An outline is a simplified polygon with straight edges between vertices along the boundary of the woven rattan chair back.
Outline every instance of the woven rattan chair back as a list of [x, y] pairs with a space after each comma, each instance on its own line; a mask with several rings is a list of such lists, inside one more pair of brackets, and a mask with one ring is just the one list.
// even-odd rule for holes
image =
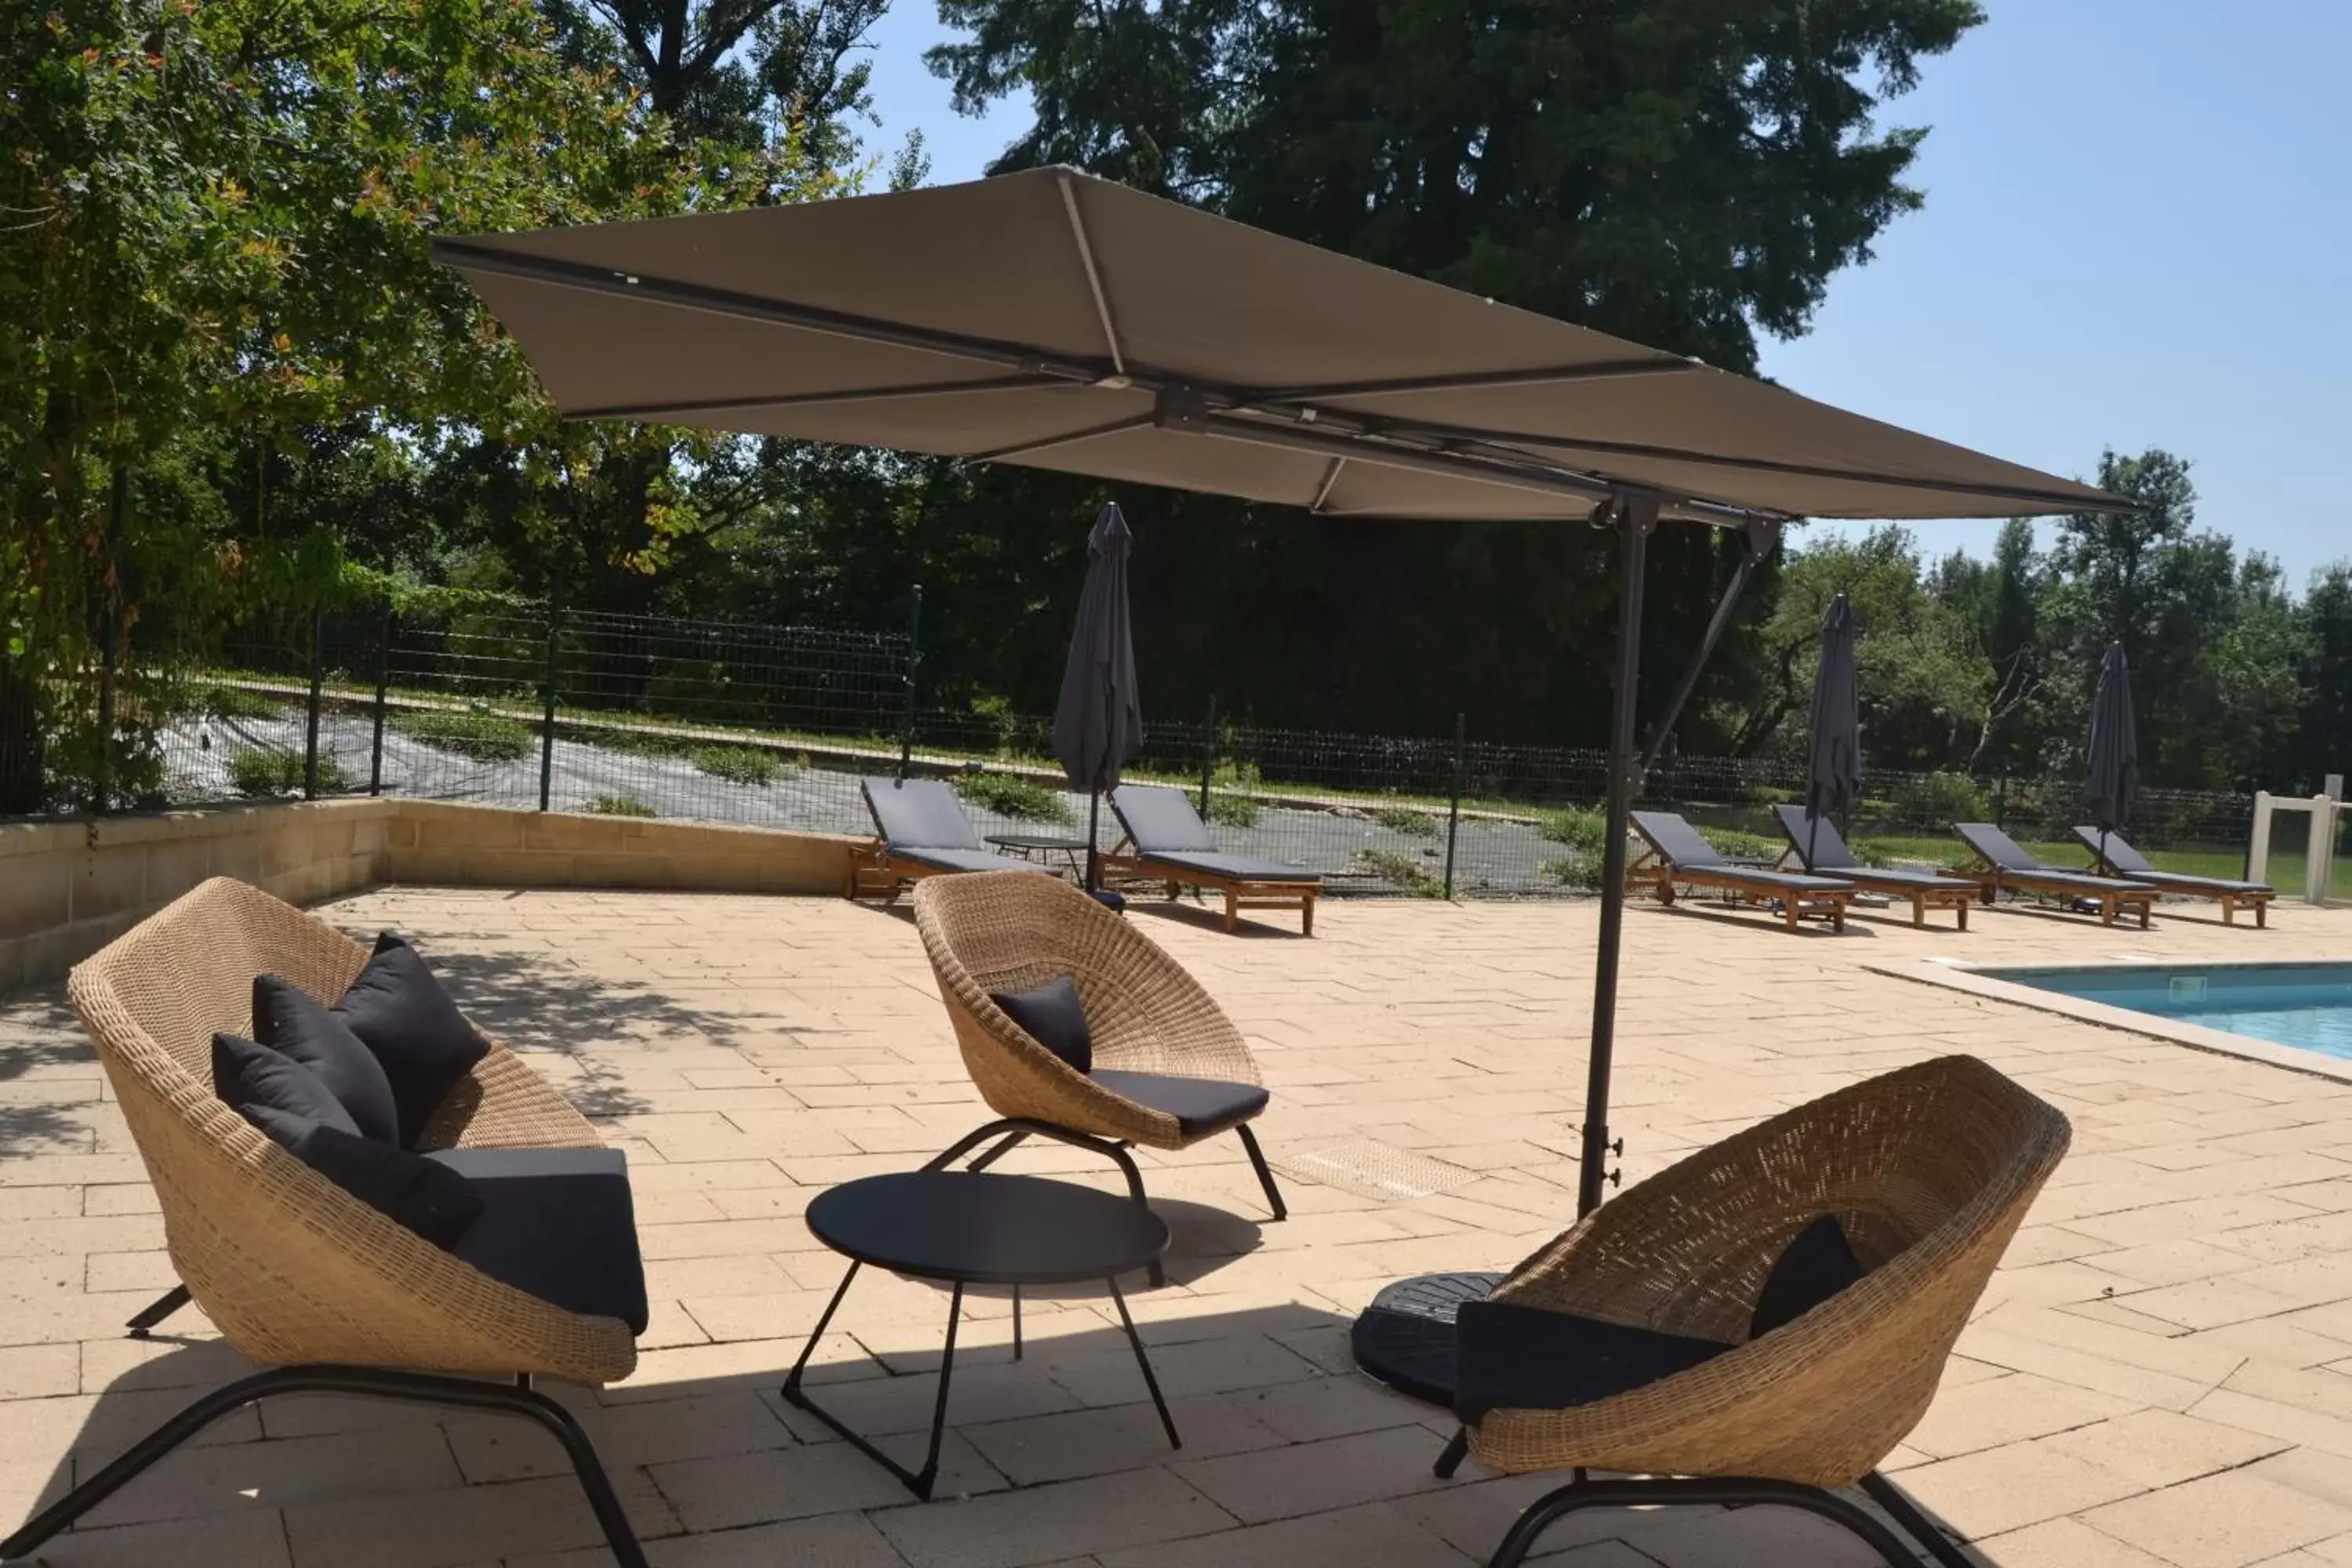
[[[275, 972], [332, 1002], [364, 963], [367, 951], [325, 924], [249, 886], [224, 878], [208, 880], [74, 969], [68, 995], [95, 1045], [159, 1197], [172, 1260], [195, 1300], [236, 1350], [262, 1364], [341, 1363], [444, 1372], [538, 1373], [591, 1384], [615, 1380], [635, 1367], [635, 1339], [622, 1322], [571, 1313], [491, 1279], [358, 1201], [264, 1136], [212, 1092], [209, 1042], [215, 1030], [247, 1032], [253, 976]], [[498, 1046], [443, 1107], [425, 1134], [425, 1143], [593, 1145], [588, 1124], [513, 1055]]]
[[1069, 974], [1086, 1011], [1097, 1067], [1255, 1084], [1260, 1072], [1239, 1034], [1214, 1002], [1180, 964], [1123, 919], [1067, 882], [1010, 870], [928, 879], [912, 897], [916, 920], [969, 1073], [988, 1104], [1004, 1118], [1029, 1118], [1107, 1138], [1174, 1150], [1189, 1142], [1173, 1117], [1115, 1095], [1063, 1062], [1028, 1036], [990, 1000], [990, 993], [1024, 989]]
[[[1496, 1292], [1497, 1299], [1732, 1343], [1736, 1348], [1693, 1369], [1625, 1394], [1571, 1410], [1496, 1410], [1472, 1433], [1472, 1451], [1494, 1468], [1521, 1471], [1577, 1466], [1621, 1471], [1773, 1479], [1822, 1487], [1846, 1486], [1872, 1469], [1924, 1415], [1953, 1344], [2031, 1203], [2066, 1150], [2070, 1128], [2058, 1111], [1979, 1060], [1950, 1056], [1895, 1071], [1804, 1105], [1683, 1160], [1611, 1202], [1522, 1265]], [[1747, 1328], [1766, 1274], [1795, 1235], [1824, 1214], [1836, 1215], [1869, 1271], [1862, 1280], [1786, 1326], [1750, 1341]]]

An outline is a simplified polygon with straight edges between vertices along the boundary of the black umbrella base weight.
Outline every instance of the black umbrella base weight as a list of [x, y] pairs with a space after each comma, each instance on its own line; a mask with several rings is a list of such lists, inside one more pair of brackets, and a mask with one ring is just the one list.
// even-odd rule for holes
[[1453, 1272], [1406, 1278], [1381, 1290], [1351, 1328], [1351, 1350], [1357, 1364], [1365, 1373], [1409, 1396], [1450, 1408], [1454, 1402], [1456, 1376], [1456, 1313], [1463, 1301], [1484, 1300], [1507, 1276], [1495, 1272]]

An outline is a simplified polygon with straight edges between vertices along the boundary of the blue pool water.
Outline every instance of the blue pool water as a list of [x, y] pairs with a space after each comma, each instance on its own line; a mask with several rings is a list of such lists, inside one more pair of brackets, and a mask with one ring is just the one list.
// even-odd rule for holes
[[2209, 966], [2135, 965], [2067, 969], [1989, 969], [1979, 973], [2016, 984], [2352, 1060], [2352, 963], [2286, 963]]

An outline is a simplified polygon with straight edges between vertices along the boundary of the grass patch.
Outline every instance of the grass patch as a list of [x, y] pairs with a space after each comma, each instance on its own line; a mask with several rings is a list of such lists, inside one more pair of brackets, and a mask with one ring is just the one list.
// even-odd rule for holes
[[1374, 848], [1359, 848], [1352, 858], [1357, 867], [1378, 877], [1412, 897], [1436, 899], [1444, 896], [1442, 879], [1430, 874], [1415, 856]]
[[1781, 842], [1759, 834], [1733, 828], [1701, 826], [1696, 829], [1702, 837], [1721, 853], [1736, 859], [1759, 859], [1769, 862], [1777, 858], [1782, 850]]
[[1607, 835], [1605, 816], [1598, 811], [1569, 808], [1545, 814], [1538, 823], [1537, 831], [1539, 837], [1595, 857], [1602, 853]]
[[609, 794], [596, 795], [588, 806], [589, 813], [596, 815], [638, 818], [653, 818], [658, 816], [657, 811], [634, 796]]
[[519, 721], [487, 713], [452, 710], [399, 711], [388, 716], [391, 725], [407, 736], [435, 749], [485, 762], [513, 762], [530, 754], [535, 738], [529, 727]]
[[1406, 806], [1391, 805], [1376, 807], [1370, 814], [1373, 821], [1391, 831], [1412, 837], [1436, 837], [1440, 828], [1435, 817], [1428, 812]]
[[[299, 794], [304, 787], [306, 770], [303, 754], [258, 747], [240, 748], [228, 758], [227, 768], [231, 784], [240, 795], [249, 798], [275, 798], [289, 793]], [[350, 787], [347, 776], [337, 758], [323, 752], [317, 758], [316, 784], [320, 795], [341, 793]]]
[[699, 772], [735, 784], [758, 786], [772, 784], [783, 770], [783, 764], [775, 753], [758, 748], [726, 746], [701, 746], [687, 753], [693, 766]]
[[1537, 874], [1538, 879], [1585, 889], [1596, 889], [1601, 885], [1603, 863], [1598, 856], [1575, 855], [1540, 862]]
[[1017, 774], [976, 773], [960, 775], [953, 784], [957, 794], [963, 801], [1007, 817], [1067, 826], [1074, 822], [1074, 816], [1062, 795], [1047, 786]]
[[1257, 801], [1246, 795], [1212, 793], [1207, 812], [1207, 822], [1215, 825], [1247, 828], [1255, 826], [1260, 819], [1262, 808]]
[[268, 720], [283, 717], [290, 707], [280, 699], [233, 686], [215, 685], [203, 691], [198, 705], [203, 712], [220, 719]]

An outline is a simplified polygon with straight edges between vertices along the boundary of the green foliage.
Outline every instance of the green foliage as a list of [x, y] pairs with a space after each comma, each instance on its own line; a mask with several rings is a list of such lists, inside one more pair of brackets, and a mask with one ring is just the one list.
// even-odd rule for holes
[[1895, 820], [1905, 826], [1940, 828], [1954, 822], [1991, 820], [1994, 815], [1989, 795], [1964, 774], [1941, 771], [1906, 778], [1894, 792], [1890, 803]]
[[953, 784], [958, 795], [967, 802], [1006, 817], [1067, 826], [1075, 819], [1063, 795], [1045, 785], [1018, 774], [1001, 773], [971, 773], [959, 775]]
[[1537, 874], [1539, 880], [1558, 882], [1567, 886], [1596, 890], [1601, 886], [1603, 864], [1598, 857], [1580, 854], [1544, 861], [1539, 864]]
[[591, 814], [639, 818], [654, 818], [659, 815], [655, 809], [635, 797], [625, 795], [601, 794], [593, 798], [587, 808]]
[[531, 753], [538, 737], [523, 723], [488, 713], [444, 710], [410, 711], [394, 710], [389, 717], [390, 725], [403, 733], [431, 747], [482, 762], [513, 762]]
[[1538, 824], [1537, 831], [1539, 837], [1596, 858], [1603, 851], [1607, 837], [1606, 816], [1600, 811], [1569, 808], [1547, 814]]
[[1784, 847], [1779, 840], [1742, 829], [1708, 826], [1696, 826], [1699, 835], [1723, 855], [1736, 859], [1769, 861], [1778, 858]]
[[1248, 828], [1255, 826], [1260, 819], [1262, 808], [1258, 801], [1248, 795], [1212, 791], [1205, 820], [1213, 825]]
[[[226, 764], [231, 784], [239, 795], [252, 798], [275, 798], [303, 791], [306, 776], [305, 756], [299, 752], [260, 747], [246, 747], [231, 754]], [[316, 763], [317, 790], [321, 795], [341, 793], [351, 787], [338, 758], [322, 752]]]
[[1360, 868], [1375, 876], [1413, 897], [1433, 899], [1444, 897], [1443, 879], [1429, 873], [1418, 858], [1412, 855], [1375, 848], [1359, 848], [1354, 852], [1353, 862]]
[[210, 716], [226, 719], [267, 720], [281, 717], [289, 710], [289, 703], [283, 699], [234, 686], [216, 684], [205, 689], [199, 700], [201, 710]]
[[732, 783], [755, 786], [772, 784], [783, 770], [783, 764], [776, 753], [759, 748], [733, 746], [698, 746], [687, 754], [698, 771]]
[[1393, 832], [1412, 837], [1435, 837], [1441, 830], [1441, 825], [1435, 816], [1424, 810], [1401, 805], [1382, 805], [1372, 809], [1370, 816], [1379, 825]]

